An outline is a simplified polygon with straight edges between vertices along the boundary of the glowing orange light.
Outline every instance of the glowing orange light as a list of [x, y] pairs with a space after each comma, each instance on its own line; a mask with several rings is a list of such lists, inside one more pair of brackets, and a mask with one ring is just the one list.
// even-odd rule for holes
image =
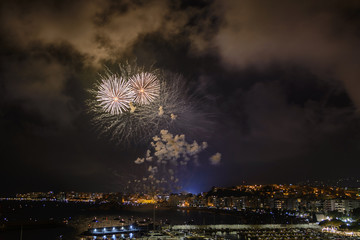
[[142, 89], [141, 87], [140, 92], [143, 93], [144, 91], [143, 87]]
[[119, 100], [118, 97], [114, 97], [113, 100], [117, 102]]

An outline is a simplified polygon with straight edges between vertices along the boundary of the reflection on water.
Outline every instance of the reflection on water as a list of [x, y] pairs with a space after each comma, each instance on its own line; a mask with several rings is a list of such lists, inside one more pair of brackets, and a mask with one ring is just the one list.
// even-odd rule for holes
[[[51, 204], [47, 203], [46, 205], [38, 205], [34, 204], [30, 207], [26, 208], [22, 207], [21, 210], [16, 210], [6, 213], [6, 218], [15, 223], [13, 228], [0, 232], [0, 240], [16, 240], [20, 239], [20, 225], [25, 224], [23, 231], [23, 240], [42, 239], [46, 240], [57, 239], [69, 240], [75, 239], [80, 233], [85, 231], [90, 227], [94, 226], [94, 216], [103, 223], [107, 221], [119, 221], [124, 220], [126, 224], [137, 220], [148, 219], [152, 219], [154, 213], [152, 207], [145, 207], [111, 210], [94, 210], [85, 205], [67, 205]], [[155, 213], [156, 223], [161, 224], [167, 223], [174, 224], [210, 224], [238, 223], [242, 220], [236, 216], [228, 214], [215, 214], [211, 212], [207, 212], [191, 210], [165, 209], [156, 209]], [[36, 225], [26, 226], [30, 220], [33, 222], [49, 221], [50, 220], [63, 225]], [[12, 209], [17, 209], [12, 206]]]
[[[59, 228], [51, 228], [29, 229], [25, 229], [22, 234], [23, 236], [23, 240], [57, 240], [63, 239], [66, 240], [72, 240], [76, 239], [76, 232], [73, 228], [67, 227], [61, 227]], [[0, 232], [0, 240], [18, 240], [20, 239], [21, 231], [20, 229], [16, 230], [13, 230], [4, 232]]]

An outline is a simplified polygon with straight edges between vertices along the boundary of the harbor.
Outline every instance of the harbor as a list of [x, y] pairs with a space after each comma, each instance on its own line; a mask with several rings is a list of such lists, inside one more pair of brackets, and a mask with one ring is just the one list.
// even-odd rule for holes
[[99, 223], [97, 228], [90, 228], [79, 236], [79, 240], [110, 239], [114, 240], [119, 239], [166, 239], [170, 240], [174, 239], [229, 239], [252, 240], [273, 240], [277, 239], [302, 240], [312, 239], [325, 240], [346, 239], [353, 240], [360, 238], [359, 233], [337, 231], [322, 227], [317, 224], [294, 224], [290, 225], [278, 224], [246, 225], [248, 224], [226, 224], [204, 225], [154, 225], [152, 223], [139, 225], [136, 222], [131, 225], [119, 225], [109, 226], [107, 223], [106, 227], [101, 227]]

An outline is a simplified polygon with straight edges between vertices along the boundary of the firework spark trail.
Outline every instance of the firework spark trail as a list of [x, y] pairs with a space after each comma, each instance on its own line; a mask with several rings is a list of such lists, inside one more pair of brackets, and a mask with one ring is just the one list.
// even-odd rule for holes
[[160, 86], [159, 82], [157, 78], [154, 74], [148, 73], [143, 73], [145, 72], [134, 75], [136, 76], [131, 77], [130, 82], [131, 90], [135, 93], [135, 97], [134, 101], [139, 104], [148, 104], [152, 102], [159, 96], [160, 90]]
[[98, 88], [97, 94], [96, 98], [99, 105], [103, 108], [105, 112], [115, 115], [120, 114], [129, 109], [130, 102], [134, 99], [134, 93], [131, 91], [129, 83], [122, 78], [115, 75], [112, 75], [101, 79], [102, 81]]

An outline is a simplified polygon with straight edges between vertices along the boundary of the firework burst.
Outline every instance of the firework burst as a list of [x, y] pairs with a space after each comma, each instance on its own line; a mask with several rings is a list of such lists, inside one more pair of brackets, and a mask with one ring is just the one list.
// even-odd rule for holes
[[110, 76], [103, 78], [101, 83], [99, 84], [96, 99], [98, 103], [103, 109], [106, 112], [111, 114], [116, 115], [120, 114], [129, 109], [130, 103], [134, 98], [134, 93], [131, 91], [129, 83], [122, 78], [115, 75], [110, 75]]
[[[158, 70], [151, 70], [138, 67], [134, 64], [124, 63], [120, 64], [120, 73], [116, 75], [107, 70], [106, 77], [102, 77], [103, 82], [115, 75], [117, 79], [122, 79], [124, 85], [130, 83], [130, 90], [132, 89], [131, 85], [136, 79], [149, 78], [145, 81], [152, 84], [139, 84], [151, 90], [150, 98], [145, 98], [142, 100], [135, 101], [136, 94], [134, 93], [133, 100], [130, 95], [122, 109], [116, 114], [110, 110], [111, 108], [104, 108], [104, 105], [100, 105], [98, 99], [99, 83], [93, 90], [88, 91], [93, 95], [87, 102], [89, 109], [89, 113], [93, 116], [92, 121], [99, 134], [107, 137], [111, 141], [118, 144], [143, 143], [149, 140], [162, 129], [167, 129], [172, 132], [177, 133], [184, 133], [191, 138], [201, 135], [208, 134], [212, 121], [208, 114], [205, 114], [201, 109], [202, 104], [189, 94], [184, 80], [180, 75]], [[104, 95], [108, 100], [108, 107], [115, 102], [111, 90], [109, 94]], [[140, 104], [145, 102], [148, 99], [148, 104]]]
[[154, 74], [148, 73], [143, 73], [145, 72], [137, 74], [130, 79], [131, 85], [131, 90], [134, 92], [135, 96], [134, 102], [138, 103], [139, 104], [148, 104], [154, 101], [159, 95], [160, 90], [160, 86], [159, 82], [157, 78]]

